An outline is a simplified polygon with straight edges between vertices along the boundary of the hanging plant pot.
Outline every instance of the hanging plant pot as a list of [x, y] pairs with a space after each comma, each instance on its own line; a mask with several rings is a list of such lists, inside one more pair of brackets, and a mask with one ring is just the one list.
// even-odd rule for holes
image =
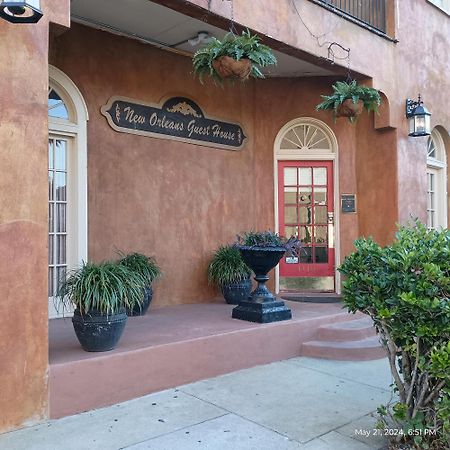
[[241, 79], [242, 80], [246, 80], [250, 75], [252, 68], [252, 64], [250, 60], [245, 58], [240, 60], [236, 60], [229, 56], [222, 56], [212, 62], [212, 65], [215, 71], [219, 74], [221, 78], [228, 78], [232, 77]]
[[333, 95], [322, 95], [323, 101], [315, 107], [317, 111], [327, 110], [331, 110], [335, 119], [339, 117], [347, 117], [350, 122], [355, 122], [357, 118], [365, 108], [368, 112], [373, 111], [378, 112], [378, 108], [381, 103], [381, 97], [379, 91], [373, 88], [359, 85], [355, 79], [349, 82], [337, 81], [332, 87], [333, 91]]
[[261, 43], [261, 38], [257, 35], [252, 35], [248, 29], [240, 35], [236, 35], [230, 31], [222, 40], [212, 37], [210, 43], [196, 52], [193, 57], [193, 71], [199, 78], [200, 82], [203, 82], [205, 76], [209, 76], [215, 81], [221, 83], [225, 80], [239, 79], [245, 81], [251, 77], [258, 78], [264, 78], [261, 68], [277, 64], [277, 61], [271, 49], [267, 46]]
[[336, 117], [345, 117], [354, 118], [358, 116], [362, 113], [364, 105], [362, 99], [355, 103], [350, 99], [346, 99], [338, 108], [336, 113]]

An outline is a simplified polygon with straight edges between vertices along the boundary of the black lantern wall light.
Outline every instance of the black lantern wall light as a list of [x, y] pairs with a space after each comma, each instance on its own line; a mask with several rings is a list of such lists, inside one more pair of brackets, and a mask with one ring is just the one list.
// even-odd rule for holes
[[0, 0], [0, 17], [12, 23], [37, 23], [43, 14], [40, 8], [40, 0]]
[[406, 116], [409, 120], [409, 136], [416, 137], [427, 136], [431, 134], [431, 124], [430, 120], [431, 114], [424, 105], [419, 94], [418, 101], [414, 101], [410, 99], [406, 99]]

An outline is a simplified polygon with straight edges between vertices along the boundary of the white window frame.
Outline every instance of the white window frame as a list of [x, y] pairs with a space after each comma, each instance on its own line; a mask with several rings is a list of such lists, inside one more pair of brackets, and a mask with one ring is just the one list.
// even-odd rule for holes
[[[66, 250], [67, 254], [67, 269], [70, 270], [76, 267], [83, 261], [87, 261], [88, 255], [88, 208], [87, 185], [87, 123], [89, 119], [87, 107], [82, 95], [71, 79], [60, 70], [53, 66], [49, 65], [49, 87], [55, 90], [64, 102], [69, 114], [69, 120], [48, 116], [49, 137], [67, 139], [68, 143], [67, 167], [68, 173], [67, 189], [69, 206], [67, 213], [67, 232], [68, 237]], [[49, 318], [55, 318], [63, 316], [56, 310], [52, 296], [49, 300]]]
[[[447, 228], [448, 224], [447, 184], [447, 166], [445, 146], [443, 139], [438, 130], [434, 129], [433, 130], [430, 137], [434, 142], [436, 150], [436, 157], [427, 157], [427, 174], [432, 172], [435, 176], [435, 186], [434, 190], [435, 194], [436, 225], [435, 228]], [[428, 189], [428, 178], [427, 180], [427, 191]]]
[[[340, 221], [339, 198], [339, 175], [338, 144], [336, 136], [330, 127], [323, 122], [317, 119], [309, 117], [301, 117], [290, 121], [283, 126], [276, 137], [274, 145], [274, 197], [275, 231], [279, 233], [278, 174], [278, 161], [333, 161], [334, 217], [334, 235], [329, 238], [334, 240], [335, 256], [335, 285], [336, 293], [340, 294], [341, 290], [341, 278], [340, 273], [337, 269], [340, 265]], [[321, 149], [296, 148], [290, 149], [282, 149], [281, 144], [286, 134], [292, 129], [302, 125], [311, 125], [320, 129], [327, 138], [328, 146]], [[280, 288], [279, 265], [275, 270], [275, 292], [279, 293]]]

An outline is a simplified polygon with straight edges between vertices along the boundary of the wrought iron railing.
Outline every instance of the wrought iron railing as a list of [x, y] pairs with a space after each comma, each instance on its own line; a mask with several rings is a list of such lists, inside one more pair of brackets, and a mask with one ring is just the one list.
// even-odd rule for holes
[[334, 9], [342, 13], [384, 33], [386, 33], [386, 6], [387, 0], [314, 0], [318, 3], [323, 4], [329, 8]]

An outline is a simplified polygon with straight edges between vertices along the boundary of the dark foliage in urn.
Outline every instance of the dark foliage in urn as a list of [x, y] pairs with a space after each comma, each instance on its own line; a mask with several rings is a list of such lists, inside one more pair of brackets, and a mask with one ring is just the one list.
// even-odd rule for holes
[[279, 236], [279, 234], [269, 230], [260, 232], [251, 230], [240, 235], [237, 235], [237, 247], [258, 248], [283, 248], [286, 250], [286, 254], [290, 256], [297, 256], [301, 248], [301, 241], [293, 235], [289, 238]]

